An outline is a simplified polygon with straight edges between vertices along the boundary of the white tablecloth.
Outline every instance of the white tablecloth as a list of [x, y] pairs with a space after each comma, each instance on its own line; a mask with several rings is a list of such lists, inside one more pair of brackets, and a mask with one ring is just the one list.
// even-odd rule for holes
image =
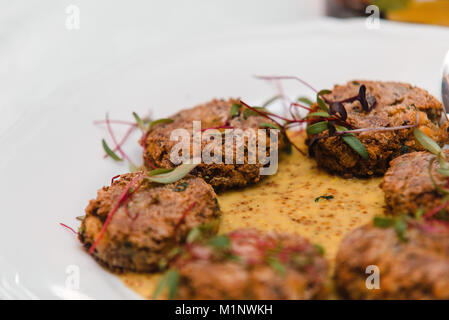
[[[254, 26], [298, 21], [317, 17], [323, 14], [323, 1], [319, 0], [172, 0], [168, 1], [134, 0], [119, 1], [105, 0], [0, 0], [0, 136], [9, 128], [28, 110], [34, 107], [60, 87], [112, 63], [117, 59], [140, 48], [155, 45], [165, 41], [175, 41], [180, 38], [193, 37], [201, 33], [217, 33]], [[73, 16], [79, 9], [79, 29], [69, 29], [75, 26]]]

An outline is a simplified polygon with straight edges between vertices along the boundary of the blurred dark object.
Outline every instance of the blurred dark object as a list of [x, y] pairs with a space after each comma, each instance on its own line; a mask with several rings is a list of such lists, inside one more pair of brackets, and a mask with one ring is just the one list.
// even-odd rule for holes
[[326, 14], [333, 17], [344, 18], [361, 16], [365, 16], [366, 7], [373, 3], [371, 0], [327, 0], [326, 9]]

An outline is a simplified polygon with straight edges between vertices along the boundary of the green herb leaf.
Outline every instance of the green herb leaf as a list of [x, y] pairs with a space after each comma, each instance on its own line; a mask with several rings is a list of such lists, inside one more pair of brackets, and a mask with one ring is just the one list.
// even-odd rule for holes
[[287, 153], [288, 154], [292, 154], [292, 145], [290, 141], [286, 138], [285, 141], [285, 148], [284, 146], [283, 151]]
[[426, 211], [422, 208], [419, 208], [415, 213], [415, 217], [417, 220], [421, 220], [425, 212]]
[[317, 104], [319, 105], [320, 109], [321, 109], [326, 112], [328, 112], [328, 108], [326, 104], [322, 98], [318, 97], [317, 100]]
[[401, 218], [396, 219], [395, 226], [395, 230], [398, 236], [401, 241], [407, 241], [407, 239], [405, 233], [407, 229], [407, 223], [402, 216]]
[[269, 257], [267, 260], [268, 264], [277, 272], [281, 275], [285, 275], [286, 271], [286, 267], [284, 265], [280, 260], [275, 257]]
[[232, 118], [236, 116], [237, 116], [240, 111], [242, 107], [242, 105], [240, 104], [233, 104], [230, 110], [230, 117]]
[[317, 94], [317, 96], [321, 96], [331, 93], [332, 91], [328, 89], [322, 89], [324, 90], [320, 90]]
[[169, 172], [150, 176], [148, 175], [144, 178], [153, 182], [164, 184], [167, 184], [175, 182], [183, 178], [194, 169], [197, 165], [198, 164], [182, 164], [173, 170]]
[[262, 104], [262, 108], [266, 108], [267, 107], [275, 101], [283, 97], [280, 95], [276, 95], [272, 97]]
[[383, 217], [374, 217], [373, 222], [374, 226], [376, 227], [383, 228], [387, 228], [391, 227], [395, 224], [395, 220], [393, 218]]
[[438, 160], [440, 167], [440, 168], [445, 169], [449, 169], [449, 162], [447, 162], [445, 158], [445, 154], [443, 153], [443, 149], [438, 155]]
[[280, 129], [277, 125], [272, 123], [263, 122], [259, 124], [259, 127], [262, 128], [268, 128], [277, 129], [281, 130]]
[[196, 241], [202, 238], [207, 238], [216, 233], [219, 222], [219, 220], [214, 220], [216, 221], [207, 224], [203, 224], [195, 227], [191, 229], [186, 238], [186, 242], [191, 243]]
[[76, 219], [80, 221], [83, 221], [85, 219], [85, 215], [81, 216], [77, 216]]
[[167, 281], [166, 276], [166, 274], [164, 274], [159, 280], [155, 290], [153, 294], [153, 299], [157, 299], [158, 297], [162, 292], [165, 286]]
[[313, 105], [313, 101], [307, 97], [299, 97], [298, 96], [297, 101], [307, 105], [308, 106], [309, 106]]
[[174, 170], [173, 168], [159, 168], [154, 170], [153, 170], [147, 173], [148, 176], [152, 176], [161, 174], [170, 172]]
[[330, 117], [329, 113], [323, 111], [321, 112], [314, 112], [310, 113], [306, 116], [307, 118], [314, 117], [326, 117], [324, 118]]
[[439, 186], [433, 175], [432, 169], [433, 167], [433, 163], [435, 162], [436, 158], [432, 158], [429, 162], [428, 171], [429, 176], [433, 185], [438, 192], [443, 195], [449, 195], [449, 189]]
[[335, 197], [332, 195], [322, 195], [320, 196], [315, 198], [314, 200], [315, 202], [319, 202], [320, 199], [329, 200], [333, 199]]
[[[365, 147], [361, 141], [355, 136], [351, 133], [349, 133], [342, 135], [342, 137], [343, 141], [361, 156], [365, 160], [369, 158], [369, 155]], [[336, 125], [337, 132], [338, 131], [344, 131], [348, 129], [344, 127]]]
[[104, 139], [102, 141], [103, 148], [104, 150], [113, 160], [118, 161], [122, 161], [122, 160], [108, 145]]
[[317, 103], [322, 110], [326, 112], [328, 112], [328, 108], [322, 96], [326, 94], [331, 93], [331, 91], [326, 89], [325, 89], [318, 92], [316, 97], [317, 99]]
[[437, 170], [437, 172], [446, 177], [449, 177], [449, 169], [439, 168], [435, 169]]
[[191, 243], [195, 241], [200, 237], [202, 232], [201, 231], [199, 227], [193, 227], [189, 232], [186, 238], [186, 242], [189, 243]]
[[[253, 116], [260, 116], [260, 114], [255, 111], [248, 108], [245, 108], [243, 112], [243, 116], [245, 120], [250, 117]], [[251, 107], [254, 109], [259, 110], [263, 113], [264, 112], [266, 112], [266, 109], [262, 107]]]
[[209, 243], [210, 245], [218, 249], [222, 249], [227, 248], [230, 246], [230, 238], [224, 235], [219, 235], [214, 237], [209, 241]]
[[325, 253], [325, 251], [323, 247], [319, 244], [314, 244], [314, 246], [318, 252], [322, 255], [326, 254]]
[[178, 286], [179, 282], [179, 275], [177, 271], [175, 270], [170, 270], [167, 277], [168, 293], [169, 293], [168, 296], [169, 299], [174, 299], [177, 293]]
[[327, 129], [328, 129], [328, 122], [326, 121], [321, 121], [308, 126], [306, 132], [310, 135], [314, 135], [324, 131]]
[[342, 138], [347, 145], [348, 145], [361, 156], [365, 160], [369, 158], [369, 155], [365, 147], [361, 141], [356, 137], [352, 134], [345, 134], [341, 136], [343, 137]]
[[134, 112], [132, 113], [135, 119], [138, 126], [142, 131], [146, 130], [145, 125], [143, 121], [136, 112]]
[[413, 132], [416, 139], [424, 148], [435, 155], [439, 155], [441, 151], [441, 150], [440, 146], [423, 132], [418, 128], [415, 128]]
[[162, 119], [155, 120], [151, 122], [150, 121], [149, 128], [152, 129], [155, 125], [160, 124], [168, 124], [173, 122], [175, 120], [173, 120], [169, 118], [160, 118]]
[[179, 282], [179, 275], [177, 271], [177, 270], [172, 269], [172, 270], [167, 271], [162, 277], [159, 282], [154, 293], [153, 294], [153, 299], [155, 299], [160, 295], [164, 288], [168, 288], [168, 298], [170, 299], [174, 299], [177, 293], [178, 286]]

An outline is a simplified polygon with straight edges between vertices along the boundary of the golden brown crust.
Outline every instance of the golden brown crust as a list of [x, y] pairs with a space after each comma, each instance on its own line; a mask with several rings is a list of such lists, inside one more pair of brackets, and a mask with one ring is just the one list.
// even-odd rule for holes
[[[330, 94], [325, 95], [325, 98], [331, 101], [339, 101], [357, 95], [360, 86], [364, 84], [367, 89], [367, 96], [374, 96], [377, 102], [374, 108], [369, 112], [363, 111], [359, 102], [345, 103], [348, 116], [347, 122], [358, 128], [381, 127], [393, 127], [416, 123], [416, 114], [419, 113], [419, 128], [440, 144], [448, 142], [447, 122], [440, 129], [439, 122], [442, 111], [442, 106], [440, 102], [426, 91], [406, 83], [371, 81], [360, 81], [350, 81], [345, 85], [336, 85]], [[313, 143], [310, 150], [320, 166], [332, 172], [347, 176], [356, 176], [363, 177], [384, 174], [388, 168], [390, 161], [404, 153], [424, 149], [414, 140], [413, 129], [401, 129], [403, 130], [376, 132], [363, 132], [356, 135], [366, 148], [370, 157], [365, 160], [345, 143], [342, 138], [337, 136], [320, 139]], [[328, 134], [327, 130], [318, 135], [325, 138]], [[311, 111], [318, 111], [318, 105], [313, 105]]]
[[[447, 275], [449, 271], [449, 232], [430, 232], [408, 227], [407, 234], [408, 241], [404, 242], [399, 239], [394, 228], [382, 229], [369, 224], [354, 230], [342, 241], [336, 258], [335, 277], [337, 288], [344, 298], [357, 299], [449, 299], [449, 279]], [[379, 268], [380, 289], [368, 289], [365, 282], [372, 271], [366, 272], [368, 266], [375, 266]]]
[[[156, 125], [147, 135], [146, 142], [146, 149], [144, 153], [145, 163], [149, 162], [154, 164], [158, 167], [167, 168], [175, 167], [170, 160], [170, 152], [177, 141], [170, 141], [170, 135], [173, 130], [182, 128], [192, 132], [192, 121], [201, 121], [201, 128], [203, 129], [219, 127], [224, 125], [229, 117], [232, 105], [241, 103], [238, 99], [231, 99], [227, 100], [219, 99], [214, 100], [190, 109], [183, 110], [170, 117], [174, 122]], [[260, 163], [248, 164], [248, 155], [245, 151], [244, 164], [207, 164], [201, 163], [191, 173], [202, 178], [207, 182], [213, 186], [216, 191], [222, 191], [228, 189], [241, 187], [258, 182], [261, 178], [260, 173]], [[274, 123], [271, 121], [261, 116], [252, 116], [244, 119], [242, 111], [238, 116], [231, 118], [228, 125], [236, 129], [258, 129], [262, 122]], [[283, 148], [283, 141], [279, 136], [279, 149]], [[202, 150], [207, 143], [203, 141]], [[234, 150], [234, 160], [235, 158], [235, 148]]]
[[[220, 211], [215, 193], [212, 188], [201, 179], [194, 177], [188, 177], [175, 183], [166, 185], [159, 185], [146, 181], [132, 194], [131, 198], [116, 211], [108, 226], [104, 235], [96, 247], [93, 254], [95, 258], [111, 269], [116, 270], [121, 269], [142, 272], [151, 272], [157, 270], [159, 261], [174, 247], [182, 243], [190, 230], [198, 225], [214, 223], [220, 216]], [[123, 175], [109, 187], [104, 187], [98, 191], [97, 198], [90, 201], [86, 209], [86, 215], [82, 223], [80, 235], [81, 242], [88, 248], [94, 243], [110, 211], [117, 203], [121, 194], [132, 179], [142, 173], [131, 173]], [[187, 215], [182, 218], [185, 211]], [[194, 203], [193, 207], [189, 208]]]

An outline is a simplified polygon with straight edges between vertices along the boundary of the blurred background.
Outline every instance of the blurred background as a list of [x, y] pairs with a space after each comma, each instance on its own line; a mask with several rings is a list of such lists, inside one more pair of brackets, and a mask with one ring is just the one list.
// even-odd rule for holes
[[313, 19], [347, 18], [366, 16], [373, 12], [366, 7], [373, 4], [378, 6], [382, 18], [398, 21], [449, 25], [449, 0], [422, 1], [414, 0], [230, 0], [192, 0], [186, 1], [126, 0], [0, 0], [0, 112], [0, 140], [5, 131], [17, 122], [23, 114], [60, 88], [101, 69], [107, 68], [122, 57], [142, 48], [151, 46], [155, 48], [180, 39], [201, 39], [200, 35], [229, 32], [262, 26], [297, 23]]

